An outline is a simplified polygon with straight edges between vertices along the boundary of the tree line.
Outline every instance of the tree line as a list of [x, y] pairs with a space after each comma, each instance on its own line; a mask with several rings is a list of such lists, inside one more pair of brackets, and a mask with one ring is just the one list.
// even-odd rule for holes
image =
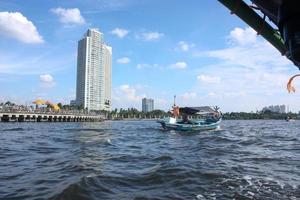
[[294, 119], [298, 119], [299, 117], [299, 115], [295, 113], [290, 112], [288, 113], [283, 113], [273, 112], [269, 110], [267, 110], [263, 112], [258, 112], [254, 113], [254, 112], [249, 113], [245, 112], [231, 112], [223, 113], [222, 116], [224, 120], [246, 120], [265, 119], [275, 119], [280, 120], [285, 119], [288, 117]]
[[109, 112], [108, 113], [108, 118], [111, 119], [117, 119], [136, 118], [159, 118], [167, 116], [171, 114], [162, 110], [155, 110], [148, 112], [142, 112], [135, 108], [130, 108], [126, 109], [120, 108], [122, 109], [115, 109]]

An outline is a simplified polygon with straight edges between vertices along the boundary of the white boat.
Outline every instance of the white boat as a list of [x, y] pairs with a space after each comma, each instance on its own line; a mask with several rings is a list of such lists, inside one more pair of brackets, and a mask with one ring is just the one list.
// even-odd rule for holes
[[[164, 129], [169, 130], [190, 131], [208, 130], [212, 130], [220, 128], [220, 124], [222, 120], [221, 114], [217, 110], [207, 106], [203, 107], [189, 107], [179, 108], [179, 113], [182, 113], [182, 117], [180, 118], [175, 115], [174, 117], [169, 117], [157, 120], [157, 122], [161, 124]], [[193, 116], [193, 118], [188, 119], [188, 116]], [[199, 116], [203, 117], [199, 119]]]

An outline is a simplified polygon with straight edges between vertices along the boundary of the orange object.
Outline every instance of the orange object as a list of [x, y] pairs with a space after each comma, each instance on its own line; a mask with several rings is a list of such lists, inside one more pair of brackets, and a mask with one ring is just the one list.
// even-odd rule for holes
[[173, 113], [174, 117], [178, 117], [180, 113], [179, 112], [179, 107], [177, 106], [173, 106]]
[[55, 111], [59, 111], [60, 109], [60, 107], [56, 104], [52, 104], [51, 106]]
[[45, 105], [50, 105], [51, 107], [52, 103], [51, 102], [47, 100], [46, 102], [45, 100]]
[[287, 84], [287, 89], [289, 93], [297, 91], [296, 90], [294, 86], [292, 86], [292, 82], [295, 77], [300, 76], [300, 74], [298, 74], [293, 76], [289, 79], [289, 80]]
[[42, 99], [38, 99], [34, 101], [33, 104], [40, 105], [46, 104], [45, 103], [45, 101], [41, 100]]

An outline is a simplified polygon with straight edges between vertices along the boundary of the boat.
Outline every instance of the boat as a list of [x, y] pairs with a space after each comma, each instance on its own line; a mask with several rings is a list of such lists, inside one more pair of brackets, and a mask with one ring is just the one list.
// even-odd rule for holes
[[294, 121], [296, 120], [292, 118], [291, 119], [288, 115], [285, 120], [288, 122]]
[[220, 124], [222, 120], [222, 116], [220, 112], [218, 111], [218, 107], [213, 108], [208, 106], [198, 107], [182, 107], [180, 108], [176, 106], [174, 102], [173, 111], [173, 116], [157, 120], [157, 122], [161, 124], [162, 128], [166, 130], [191, 131], [212, 130], [214, 130], [220, 128]]

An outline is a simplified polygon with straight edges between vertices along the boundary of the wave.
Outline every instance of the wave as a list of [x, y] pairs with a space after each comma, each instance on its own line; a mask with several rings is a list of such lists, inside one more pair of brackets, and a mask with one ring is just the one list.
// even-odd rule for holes
[[103, 133], [108, 131], [112, 131], [109, 129], [103, 129], [87, 128], [68, 128], [63, 130], [66, 130], [64, 131], [71, 132], [85, 132], [89, 131], [94, 132]]
[[266, 178], [255, 177], [248, 175], [241, 177], [232, 178], [225, 179], [217, 186], [219, 187], [220, 185], [225, 186], [227, 191], [232, 194], [234, 199], [291, 199], [295, 199], [299, 198], [299, 185], [295, 188], [288, 184], [276, 179], [266, 177]]
[[222, 130], [211, 132], [182, 133], [177, 131], [170, 131], [162, 132], [154, 122], [120, 122], [79, 124], [73, 123], [60, 124], [43, 123], [45, 124], [33, 123], [28, 126], [24, 124], [3, 124], [0, 131], [11, 131], [12, 134], [0, 134], [0, 158], [2, 165], [0, 165], [0, 188], [5, 191], [4, 196], [0, 194], [0, 199], [62, 199], [66, 200], [87, 199], [188, 199], [202, 200], [221, 199], [300, 199], [299, 174], [297, 170], [299, 165], [299, 129], [285, 125], [283, 130], [276, 128], [277, 121], [270, 121], [268, 125], [260, 121], [223, 121]]
[[28, 131], [31, 129], [19, 128], [11, 128], [9, 129], [4, 129], [0, 131], [5, 132], [18, 131]]
[[168, 161], [173, 160], [173, 157], [166, 155], [161, 155], [163, 156], [159, 156], [153, 159], [153, 161]]

